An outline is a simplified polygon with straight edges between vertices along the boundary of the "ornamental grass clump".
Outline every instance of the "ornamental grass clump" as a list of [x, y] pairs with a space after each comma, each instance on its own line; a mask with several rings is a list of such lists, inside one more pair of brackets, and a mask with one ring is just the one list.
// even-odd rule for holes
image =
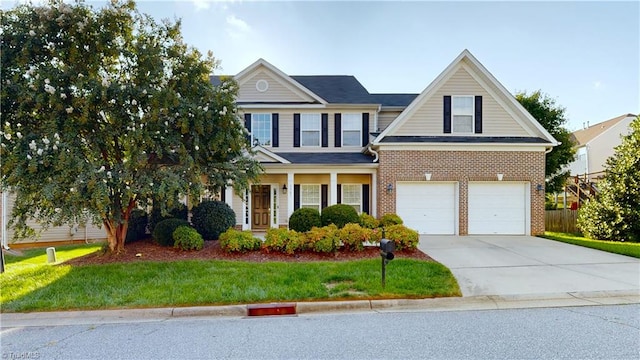
[[186, 251], [191, 250], [202, 250], [204, 245], [204, 241], [201, 235], [193, 228], [189, 226], [180, 226], [173, 232], [174, 246], [175, 247]]
[[242, 252], [242, 253], [250, 251], [259, 250], [263, 244], [261, 239], [254, 237], [252, 232], [249, 230], [241, 231], [231, 228], [220, 235], [219, 240], [220, 247], [227, 252]]

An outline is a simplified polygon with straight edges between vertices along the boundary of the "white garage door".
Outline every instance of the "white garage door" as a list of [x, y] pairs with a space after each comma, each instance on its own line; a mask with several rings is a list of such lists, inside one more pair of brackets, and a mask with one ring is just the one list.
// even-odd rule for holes
[[396, 192], [396, 208], [397, 213], [403, 220], [405, 225], [410, 228], [417, 230], [420, 234], [455, 234], [456, 230], [456, 188], [455, 183], [436, 183], [414, 182], [398, 182]]
[[470, 182], [468, 189], [468, 234], [527, 234], [527, 210], [529, 206], [529, 201], [527, 195], [527, 183], [501, 182], [480, 182], [476, 183]]

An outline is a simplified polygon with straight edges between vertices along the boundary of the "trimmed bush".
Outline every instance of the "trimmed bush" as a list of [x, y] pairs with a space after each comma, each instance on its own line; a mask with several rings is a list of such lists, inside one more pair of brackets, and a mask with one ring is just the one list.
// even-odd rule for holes
[[202, 202], [193, 208], [191, 221], [195, 229], [207, 240], [215, 240], [219, 238], [220, 234], [226, 231], [235, 225], [236, 221], [235, 213], [226, 203], [219, 201], [212, 201], [208, 200]]
[[262, 240], [254, 236], [250, 230], [240, 231], [231, 228], [220, 235], [219, 242], [222, 249], [228, 252], [243, 252], [258, 250], [262, 247]]
[[309, 231], [305, 233], [305, 240], [306, 248], [315, 252], [326, 253], [336, 252], [340, 246], [340, 237], [338, 228], [333, 224], [323, 227], [314, 227]]
[[372, 230], [361, 227], [359, 224], [353, 223], [349, 223], [339, 230], [339, 235], [342, 242], [345, 248], [352, 251], [361, 251], [365, 249], [363, 243], [370, 241]]
[[265, 237], [265, 241], [263, 244], [263, 248], [268, 252], [273, 251], [282, 252], [288, 254], [293, 254], [299, 250], [304, 250], [305, 246], [305, 237], [301, 234], [293, 230], [284, 229], [269, 228], [266, 233]]
[[397, 224], [399, 225], [394, 225], [388, 226], [384, 228], [386, 238], [395, 242], [396, 246], [396, 250], [413, 249], [417, 248], [419, 240], [419, 236], [418, 232], [403, 225]]
[[175, 218], [187, 221], [188, 217], [188, 211], [187, 206], [181, 203], [177, 203], [174, 208], [168, 209], [168, 215], [163, 216], [159, 207], [154, 205], [148, 217], [148, 227], [151, 232], [153, 232], [157, 224], [162, 221], [168, 219]]
[[380, 226], [380, 222], [374, 217], [366, 213], [363, 213], [359, 215], [359, 223], [363, 228], [374, 229], [378, 228]]
[[201, 250], [204, 245], [204, 241], [202, 237], [195, 229], [190, 226], [180, 226], [173, 232], [174, 246], [175, 248], [179, 248], [186, 251], [191, 250]]
[[379, 226], [382, 227], [386, 227], [392, 225], [399, 225], [403, 224], [403, 220], [396, 214], [392, 213], [389, 213], [382, 216], [379, 222]]
[[321, 219], [322, 225], [326, 226], [330, 224], [335, 224], [338, 228], [342, 228], [348, 223], [359, 223], [359, 217], [356, 211], [352, 206], [344, 204], [337, 204], [325, 208], [322, 210]]
[[133, 209], [129, 217], [127, 233], [125, 240], [125, 243], [129, 243], [135, 241], [145, 238], [147, 236], [146, 231], [148, 223], [148, 216], [144, 210], [138, 209]]
[[289, 219], [289, 228], [296, 231], [301, 232], [306, 232], [310, 230], [314, 227], [321, 227], [321, 220], [320, 213], [316, 209], [308, 208], [299, 208], [293, 212]]
[[174, 245], [173, 233], [178, 227], [183, 226], [189, 226], [189, 223], [185, 220], [173, 218], [169, 218], [159, 222], [155, 227], [152, 234], [154, 241], [160, 245], [165, 246], [170, 246]]

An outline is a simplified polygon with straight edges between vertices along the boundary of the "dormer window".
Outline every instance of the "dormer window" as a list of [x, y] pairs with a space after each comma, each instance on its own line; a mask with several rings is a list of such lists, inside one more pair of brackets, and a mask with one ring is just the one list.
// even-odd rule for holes
[[474, 96], [452, 96], [452, 104], [451, 108], [452, 112], [452, 133], [464, 133], [466, 134], [474, 132]]

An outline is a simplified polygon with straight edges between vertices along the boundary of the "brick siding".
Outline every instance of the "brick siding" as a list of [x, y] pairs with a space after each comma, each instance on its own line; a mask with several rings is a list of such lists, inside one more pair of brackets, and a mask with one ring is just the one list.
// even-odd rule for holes
[[425, 173], [432, 173], [431, 181], [458, 181], [459, 195], [459, 234], [464, 235], [468, 234], [468, 182], [473, 181], [497, 181], [497, 173], [504, 174], [503, 181], [518, 181], [529, 182], [531, 198], [530, 203], [531, 234], [535, 235], [544, 233], [544, 206], [545, 196], [544, 191], [536, 191], [536, 185], [545, 183], [545, 152], [505, 151], [415, 151], [379, 150], [378, 186], [378, 216], [396, 212], [395, 191], [390, 192], [386, 190], [388, 184], [392, 184], [395, 190], [397, 181], [425, 181]]

